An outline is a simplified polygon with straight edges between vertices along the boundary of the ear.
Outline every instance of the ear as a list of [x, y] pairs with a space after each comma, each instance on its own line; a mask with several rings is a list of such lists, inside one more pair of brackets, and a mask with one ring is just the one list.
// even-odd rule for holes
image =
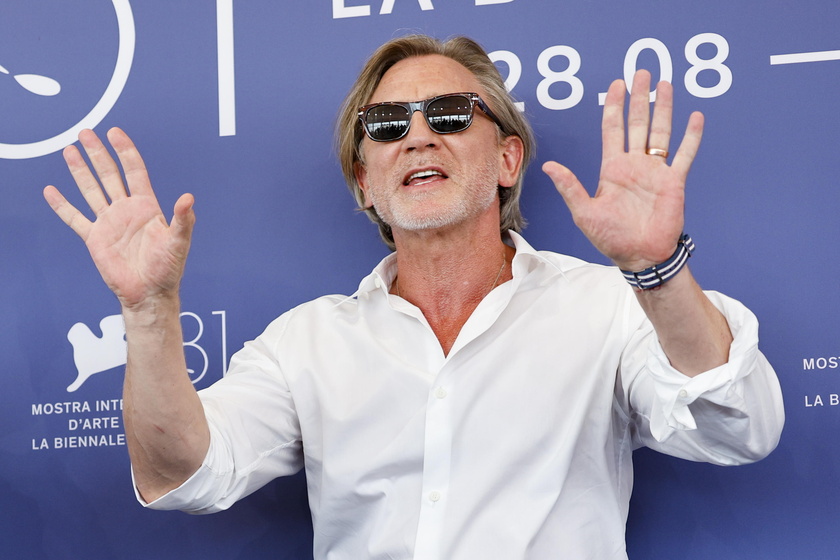
[[368, 186], [366, 182], [366, 175], [367, 177], [366, 169], [361, 162], [358, 161], [354, 163], [354, 174], [357, 182], [364, 196], [364, 208], [371, 208], [373, 204], [368, 195]]
[[499, 186], [506, 187], [513, 187], [518, 179], [521, 168], [523, 164], [524, 152], [524, 146], [521, 138], [515, 135], [507, 136], [501, 143], [499, 182]]

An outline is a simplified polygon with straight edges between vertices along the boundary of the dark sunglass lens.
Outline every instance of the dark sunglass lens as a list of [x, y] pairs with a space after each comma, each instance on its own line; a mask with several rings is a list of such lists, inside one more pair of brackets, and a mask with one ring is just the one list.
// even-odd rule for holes
[[408, 127], [410, 118], [408, 110], [404, 107], [397, 105], [386, 105], [377, 106], [369, 109], [365, 115], [365, 125], [368, 132], [373, 139], [381, 141], [392, 140], [398, 138], [404, 134]]
[[431, 128], [439, 133], [451, 133], [465, 130], [471, 124], [472, 116], [471, 105], [469, 99], [464, 96], [457, 95], [437, 99], [429, 104], [426, 111], [428, 122]]

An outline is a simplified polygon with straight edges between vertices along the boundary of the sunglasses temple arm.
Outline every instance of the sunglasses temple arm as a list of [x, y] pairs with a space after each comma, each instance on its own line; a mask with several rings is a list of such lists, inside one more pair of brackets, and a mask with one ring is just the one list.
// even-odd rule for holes
[[480, 109], [497, 124], [503, 133], [506, 134], [505, 128], [502, 124], [500, 120], [483, 100], [479, 97], [477, 97], [476, 102]]

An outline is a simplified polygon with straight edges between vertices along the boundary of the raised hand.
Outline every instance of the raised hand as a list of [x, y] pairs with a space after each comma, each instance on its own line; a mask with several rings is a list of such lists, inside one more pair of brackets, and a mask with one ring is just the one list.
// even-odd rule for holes
[[624, 270], [641, 270], [668, 259], [676, 248], [684, 224], [684, 192], [687, 175], [700, 144], [704, 120], [701, 112], [691, 114], [685, 134], [671, 164], [667, 164], [667, 151], [670, 143], [673, 100], [672, 84], [661, 82], [656, 87], [656, 100], [652, 120], [649, 106], [650, 74], [642, 69], [634, 75], [626, 128], [624, 119], [625, 85], [621, 79], [611, 83], [605, 102], [602, 124], [603, 157], [598, 187], [594, 197], [590, 197], [572, 171], [555, 162], [546, 162], [543, 167], [566, 202], [576, 224], [598, 250]]
[[94, 132], [86, 129], [79, 134], [79, 139], [92, 164], [96, 174], [91, 171], [76, 146], [68, 146], [62, 154], [79, 189], [96, 217], [93, 223], [76, 208], [52, 185], [44, 188], [44, 197], [58, 216], [83, 239], [105, 283], [116, 295], [125, 309], [135, 309], [154, 302], [157, 297], [176, 298], [190, 245], [190, 239], [195, 219], [192, 194], [184, 194], [176, 201], [172, 223], [168, 225], [151, 186], [143, 160], [129, 137], [121, 129], [113, 128], [108, 133], [108, 139], [116, 152], [125, 175], [127, 186], [123, 181], [118, 166]]

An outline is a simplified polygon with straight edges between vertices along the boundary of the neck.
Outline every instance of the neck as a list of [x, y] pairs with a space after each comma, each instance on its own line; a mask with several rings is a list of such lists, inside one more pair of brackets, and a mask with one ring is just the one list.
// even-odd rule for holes
[[422, 244], [417, 242], [416, 236], [410, 236], [407, 243], [404, 236], [396, 236], [398, 275], [390, 291], [413, 304], [421, 310], [438, 338], [445, 354], [449, 351], [463, 325], [484, 297], [497, 286], [507, 281], [512, 277], [510, 264], [515, 251], [501, 241], [497, 224], [492, 235], [444, 235], [440, 232], [427, 234]]

